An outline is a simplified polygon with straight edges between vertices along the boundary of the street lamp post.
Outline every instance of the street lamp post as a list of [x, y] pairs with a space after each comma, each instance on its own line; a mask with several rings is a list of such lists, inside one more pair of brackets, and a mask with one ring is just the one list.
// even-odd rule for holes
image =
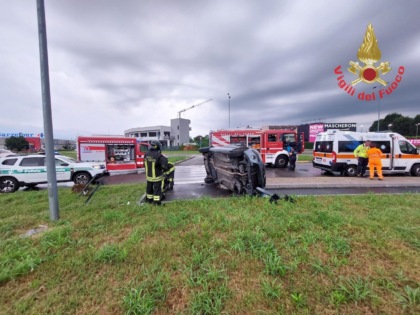
[[229, 130], [230, 128], [230, 101], [231, 97], [229, 93], [227, 93], [228, 97], [228, 113], [229, 117], [228, 115], [229, 119]]
[[416, 126], [416, 140], [418, 137], [418, 128], [420, 124], [420, 123], [415, 124]]
[[388, 124], [388, 130], [391, 131], [392, 124]]
[[[381, 99], [379, 95], [379, 92], [378, 94], [378, 114], [377, 129], [378, 133], [380, 129], [380, 105]], [[379, 88], [378, 87], [378, 86], [376, 86], [371, 89]]]

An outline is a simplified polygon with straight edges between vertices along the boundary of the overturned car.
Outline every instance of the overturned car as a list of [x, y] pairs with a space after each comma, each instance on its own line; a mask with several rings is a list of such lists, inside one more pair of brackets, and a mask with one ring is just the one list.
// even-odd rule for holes
[[260, 155], [256, 150], [250, 149], [245, 146], [229, 145], [220, 147], [210, 147], [200, 148], [199, 151], [203, 154], [206, 173], [205, 183], [209, 184], [213, 183], [217, 183], [225, 187], [238, 195], [243, 194], [253, 195], [257, 193], [257, 187], [264, 188], [266, 184], [265, 167]]

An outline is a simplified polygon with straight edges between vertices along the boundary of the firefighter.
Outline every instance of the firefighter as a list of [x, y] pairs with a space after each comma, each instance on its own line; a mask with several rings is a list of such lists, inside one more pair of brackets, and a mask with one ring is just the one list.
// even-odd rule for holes
[[174, 176], [175, 168], [174, 164], [170, 163], [168, 163], [168, 168], [164, 173], [164, 178], [162, 184], [162, 192], [164, 193], [168, 190], [172, 190], [174, 185]]
[[366, 171], [368, 163], [368, 157], [367, 152], [369, 148], [370, 142], [371, 141], [365, 141], [365, 142], [359, 145], [354, 151], [354, 156], [357, 158], [358, 162], [357, 168], [357, 172], [356, 176], [363, 177]]
[[297, 156], [296, 152], [294, 148], [291, 148], [290, 152], [289, 153], [289, 170], [291, 171], [295, 171]]
[[369, 161], [369, 169], [370, 179], [372, 180], [374, 179], [374, 175], [375, 169], [376, 167], [376, 170], [379, 180], [383, 180], [382, 169], [382, 165], [381, 161], [382, 151], [378, 148], [376, 148], [376, 144], [374, 143], [370, 143], [370, 147], [367, 153]]
[[146, 193], [146, 203], [152, 203], [156, 205], [161, 205], [161, 201], [163, 196], [162, 189], [162, 185], [164, 177], [164, 172], [168, 170], [168, 161], [166, 157], [161, 153], [161, 145], [159, 141], [155, 140], [151, 141], [149, 149], [146, 153], [144, 158], [145, 164], [145, 168], [147, 184]]

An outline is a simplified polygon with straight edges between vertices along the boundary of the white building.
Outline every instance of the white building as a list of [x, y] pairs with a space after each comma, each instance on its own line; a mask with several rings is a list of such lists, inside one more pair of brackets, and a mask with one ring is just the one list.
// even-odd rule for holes
[[157, 140], [161, 142], [163, 146], [171, 147], [172, 146], [178, 146], [189, 143], [190, 136], [189, 131], [191, 130], [190, 125], [191, 121], [187, 119], [177, 118], [175, 119], [171, 119], [171, 126], [161, 126], [138, 127], [129, 129], [124, 131], [124, 136], [131, 137], [140, 138], [140, 140], [145, 142], [149, 142], [153, 140]]

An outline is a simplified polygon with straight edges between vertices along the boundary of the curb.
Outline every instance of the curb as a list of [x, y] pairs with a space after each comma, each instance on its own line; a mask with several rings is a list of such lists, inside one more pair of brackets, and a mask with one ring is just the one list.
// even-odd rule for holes
[[345, 178], [341, 177], [333, 178], [335, 177], [318, 178], [266, 178], [266, 188], [273, 189], [282, 189], [280, 188], [291, 189], [308, 188], [312, 189], [321, 188], [373, 188], [371, 187], [380, 188], [391, 188], [395, 187], [399, 188], [404, 187], [420, 187], [420, 178], [412, 177], [406, 176], [408, 177], [386, 177], [382, 182], [376, 178], [373, 180], [369, 180], [369, 178]]

